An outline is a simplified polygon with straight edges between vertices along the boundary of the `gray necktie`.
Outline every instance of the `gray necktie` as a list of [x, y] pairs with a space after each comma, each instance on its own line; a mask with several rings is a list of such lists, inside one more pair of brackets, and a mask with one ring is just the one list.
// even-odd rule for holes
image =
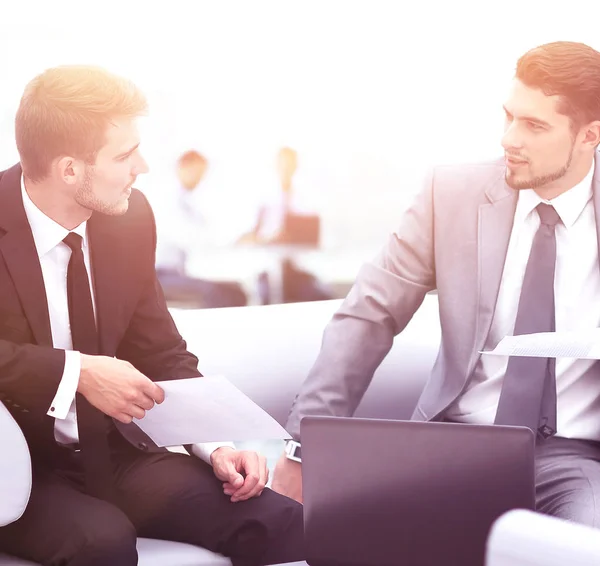
[[[496, 424], [527, 426], [545, 438], [556, 433], [556, 401], [555, 358], [510, 357], [503, 383], [495, 421]], [[555, 225], [561, 221], [553, 206], [541, 203], [536, 207], [541, 223], [533, 241], [524, 277], [515, 324], [514, 335], [555, 331], [554, 279], [556, 256]]]

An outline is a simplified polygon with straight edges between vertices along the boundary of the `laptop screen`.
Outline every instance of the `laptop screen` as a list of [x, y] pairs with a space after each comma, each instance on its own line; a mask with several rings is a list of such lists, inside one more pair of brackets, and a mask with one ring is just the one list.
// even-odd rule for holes
[[506, 511], [516, 508], [534, 509], [534, 435], [526, 428], [423, 422], [395, 421], [353, 418], [305, 417], [301, 424], [304, 513], [308, 563], [313, 566], [483, 566], [487, 535], [493, 522]]

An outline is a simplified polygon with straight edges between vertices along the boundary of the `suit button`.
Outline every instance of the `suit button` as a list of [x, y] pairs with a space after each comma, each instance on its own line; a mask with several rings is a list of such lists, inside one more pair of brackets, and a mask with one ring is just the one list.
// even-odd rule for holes
[[138, 443], [138, 448], [143, 451], [148, 451], [148, 445], [146, 443], [142, 442]]

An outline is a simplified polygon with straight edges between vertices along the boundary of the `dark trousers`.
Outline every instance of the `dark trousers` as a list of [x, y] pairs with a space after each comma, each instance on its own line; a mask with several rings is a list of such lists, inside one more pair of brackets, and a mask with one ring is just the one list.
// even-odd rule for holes
[[[535, 473], [536, 511], [548, 515], [597, 528], [600, 528], [600, 442], [596, 441], [573, 439], [555, 436], [544, 440], [537, 440], [535, 450]], [[441, 419], [446, 422], [453, 422], [448, 419]]]
[[64, 457], [52, 467], [38, 465], [34, 469], [33, 485], [30, 501], [24, 514], [18, 521], [0, 529], [0, 551], [47, 565], [66, 566], [132, 566], [137, 564], [136, 537], [144, 537], [183, 542], [201, 546], [230, 557], [235, 566], [274, 564], [304, 560], [302, 505], [265, 488], [260, 497], [233, 504], [223, 492], [221, 482], [215, 477], [211, 467], [195, 457], [172, 453], [144, 453], [131, 446], [119, 435], [112, 435], [111, 443], [117, 496], [115, 505], [89, 496], [82, 491], [83, 480], [78, 453], [65, 449]]
[[242, 306], [246, 306], [248, 302], [246, 294], [239, 283], [226, 281], [211, 281], [190, 277], [175, 270], [163, 269], [157, 269], [157, 275], [167, 301], [184, 304], [194, 308], [212, 308]]
[[[319, 281], [314, 275], [297, 267], [295, 263], [291, 260], [286, 258], [282, 260], [281, 267], [282, 289], [282, 302], [286, 303], [305, 302], [328, 300], [335, 298], [334, 294], [328, 286]], [[260, 303], [264, 305], [273, 303], [271, 283], [268, 272], [261, 272], [258, 277], [258, 291], [260, 299]]]
[[301, 269], [290, 259], [284, 259], [282, 265], [282, 276], [283, 294], [284, 302], [303, 302], [327, 300], [334, 298], [333, 294], [330, 289], [316, 278], [313, 274]]

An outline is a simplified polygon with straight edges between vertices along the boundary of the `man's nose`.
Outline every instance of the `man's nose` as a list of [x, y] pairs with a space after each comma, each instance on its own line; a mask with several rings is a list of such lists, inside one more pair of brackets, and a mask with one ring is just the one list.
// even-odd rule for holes
[[149, 172], [149, 168], [148, 164], [144, 158], [140, 156], [136, 164], [134, 171], [134, 175], [138, 175], [147, 173]]
[[520, 150], [522, 147], [522, 143], [519, 137], [516, 125], [513, 121], [512, 123], [507, 126], [501, 140], [501, 144], [505, 151], [512, 150]]

